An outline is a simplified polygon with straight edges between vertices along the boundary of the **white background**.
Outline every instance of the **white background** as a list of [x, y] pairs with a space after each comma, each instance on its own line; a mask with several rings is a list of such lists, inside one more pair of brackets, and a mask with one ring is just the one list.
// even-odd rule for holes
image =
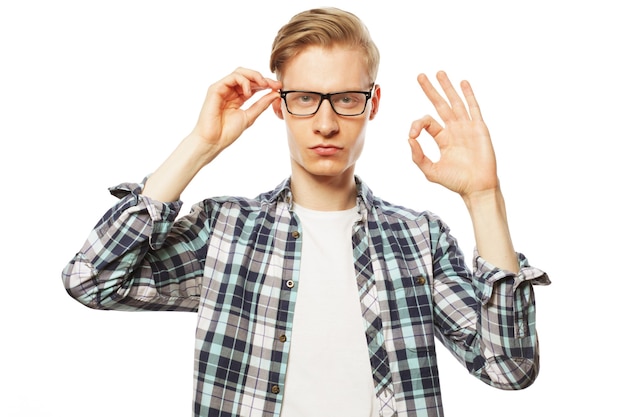
[[[80, 247], [96, 221], [114, 201], [106, 188], [124, 181], [138, 181], [155, 168], [194, 125], [208, 85], [242, 65], [268, 74], [268, 54], [276, 30], [298, 11], [327, 4], [308, 1], [24, 1], [0, 2], [0, 144], [2, 244], [0, 376], [3, 386], [0, 402], [1, 416], [185, 416], [190, 414], [195, 316], [183, 313], [127, 313], [90, 311], [69, 298], [61, 285], [61, 270]], [[374, 192], [392, 202], [439, 213], [450, 225], [467, 253], [473, 246], [469, 220], [459, 197], [428, 183], [412, 163], [406, 139], [411, 120], [434, 111], [416, 85], [416, 74], [446, 70], [456, 85], [464, 77], [472, 82], [494, 141], [515, 244], [534, 265], [549, 272], [554, 285], [536, 288], [542, 356], [541, 374], [534, 385], [520, 392], [500, 392], [472, 378], [447, 352], [440, 348], [440, 369], [447, 416], [481, 416], [623, 415], [622, 394], [625, 368], [623, 348], [624, 240], [623, 204], [625, 95], [624, 20], [618, 1], [452, 1], [372, 2], [343, 0], [331, 4], [354, 12], [366, 22], [383, 55], [378, 81], [382, 89], [382, 110], [370, 125], [367, 145], [357, 170]], [[289, 171], [283, 126], [268, 112], [195, 180], [183, 196], [187, 208], [201, 198], [223, 194], [253, 196], [274, 187]]]

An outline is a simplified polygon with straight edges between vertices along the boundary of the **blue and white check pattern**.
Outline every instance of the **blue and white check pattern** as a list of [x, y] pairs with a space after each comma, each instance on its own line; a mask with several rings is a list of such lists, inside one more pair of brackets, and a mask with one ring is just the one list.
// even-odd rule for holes
[[[63, 280], [69, 294], [90, 308], [125, 310], [176, 310], [197, 312], [194, 416], [280, 416], [298, 284], [302, 231], [293, 210], [288, 179], [272, 191], [252, 199], [228, 197], [208, 199], [194, 206], [189, 215], [178, 218], [181, 202], [163, 204], [140, 195], [140, 184], [123, 184], [110, 190], [121, 199], [99, 222], [84, 245], [63, 271]], [[517, 275], [492, 267], [475, 253], [473, 273], [466, 267], [462, 253], [445, 224], [430, 212], [416, 212], [378, 199], [357, 177], [360, 220], [353, 227], [354, 270], [361, 302], [364, 330], [370, 354], [373, 386], [380, 403], [380, 416], [443, 416], [434, 340], [439, 339], [471, 373], [484, 382], [502, 389], [521, 389], [535, 381], [539, 367], [538, 341], [535, 326], [535, 306], [532, 284], [550, 284], [547, 275], [532, 266], [519, 254], [521, 270]]]

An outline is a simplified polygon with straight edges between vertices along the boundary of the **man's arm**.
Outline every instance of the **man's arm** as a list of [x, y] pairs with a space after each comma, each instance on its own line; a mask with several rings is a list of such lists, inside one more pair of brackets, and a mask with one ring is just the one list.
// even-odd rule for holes
[[117, 310], [166, 310], [193, 311], [197, 310], [206, 251], [207, 233], [204, 226], [207, 222], [207, 212], [198, 204], [191, 213], [175, 222], [181, 203], [177, 202], [164, 204], [139, 195], [142, 187], [138, 184], [125, 183], [110, 190], [120, 199], [101, 219], [90, 233], [82, 247], [62, 271], [63, 283], [69, 295], [82, 304], [94, 309]]
[[[224, 149], [236, 140], [278, 96], [279, 82], [262, 77], [258, 72], [245, 69], [238, 69], [209, 88], [198, 122], [189, 136], [185, 138], [165, 162], [152, 174], [143, 187], [137, 184], [126, 184], [111, 190], [121, 200], [100, 220], [81, 249], [63, 271], [63, 282], [69, 294], [80, 302], [92, 308], [107, 309], [192, 310], [198, 306], [198, 281], [202, 277], [209, 230], [205, 230], [211, 213], [203, 204], [196, 205], [190, 214], [176, 221], [181, 206], [179, 196], [195, 175]], [[240, 107], [256, 92], [265, 89], [273, 90], [244, 110]]]
[[[418, 81], [444, 123], [444, 127], [428, 115], [412, 123], [409, 137], [413, 160], [431, 182], [438, 183], [459, 194], [467, 206], [473, 224], [477, 251], [480, 257], [476, 257], [471, 282], [458, 274], [456, 259], [459, 255], [456, 243], [446, 229], [431, 231], [433, 250], [439, 257], [434, 260], [435, 289], [433, 297], [442, 341], [467, 367], [470, 372], [485, 382], [503, 389], [521, 389], [535, 381], [539, 367], [538, 340], [535, 325], [535, 310], [533, 284], [549, 284], [549, 279], [543, 272], [530, 266], [525, 258], [514, 250], [509, 230], [504, 202], [496, 170], [496, 161], [489, 133], [469, 83], [463, 80], [461, 87], [467, 106], [452, 86], [445, 73], [439, 72], [437, 77], [447, 98], [442, 97], [423, 74], [418, 77]], [[417, 139], [423, 129], [432, 136], [440, 149], [440, 159], [434, 162], [425, 156]]]

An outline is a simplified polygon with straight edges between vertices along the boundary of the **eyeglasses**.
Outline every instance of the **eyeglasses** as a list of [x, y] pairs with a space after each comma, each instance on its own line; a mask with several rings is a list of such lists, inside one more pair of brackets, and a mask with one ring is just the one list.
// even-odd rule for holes
[[280, 96], [284, 101], [288, 112], [295, 116], [310, 116], [315, 114], [319, 109], [323, 101], [327, 99], [335, 113], [342, 116], [356, 116], [364, 114], [368, 100], [372, 97], [372, 91], [349, 91], [325, 94], [309, 91], [291, 90], [289, 91], [281, 91]]

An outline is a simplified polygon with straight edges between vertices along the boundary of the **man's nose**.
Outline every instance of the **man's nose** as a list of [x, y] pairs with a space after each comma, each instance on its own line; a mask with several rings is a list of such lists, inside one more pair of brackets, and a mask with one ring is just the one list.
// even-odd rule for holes
[[319, 108], [315, 115], [314, 126], [315, 131], [325, 137], [329, 137], [335, 134], [339, 129], [336, 113], [332, 107], [330, 99], [326, 98], [323, 98]]

